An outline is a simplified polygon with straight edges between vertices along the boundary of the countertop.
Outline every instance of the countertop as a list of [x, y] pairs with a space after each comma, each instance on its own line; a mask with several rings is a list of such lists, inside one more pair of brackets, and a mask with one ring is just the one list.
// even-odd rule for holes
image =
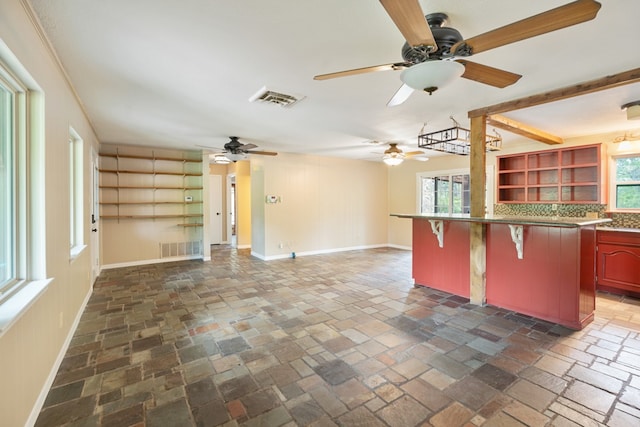
[[[575, 217], [549, 217], [521, 216], [507, 216], [487, 215], [483, 217], [472, 217], [467, 214], [390, 214], [400, 218], [459, 221], [485, 223], [499, 223], [523, 225], [534, 225], [556, 227], [579, 227], [611, 223], [611, 219]], [[605, 227], [600, 228], [610, 230]]]
[[604, 226], [606, 227], [596, 227], [597, 231], [604, 231], [619, 232], [632, 233], [636, 233], [640, 234], [640, 229], [634, 228], [624, 228], [608, 227]]

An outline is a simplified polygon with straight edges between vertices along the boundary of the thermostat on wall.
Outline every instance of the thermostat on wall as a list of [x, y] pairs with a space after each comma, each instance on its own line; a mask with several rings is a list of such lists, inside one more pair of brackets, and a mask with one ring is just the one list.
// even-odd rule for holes
[[185, 202], [192, 202], [193, 200], [193, 196], [185, 196]]
[[279, 199], [279, 197], [275, 195], [267, 195], [266, 198], [266, 203], [278, 203]]

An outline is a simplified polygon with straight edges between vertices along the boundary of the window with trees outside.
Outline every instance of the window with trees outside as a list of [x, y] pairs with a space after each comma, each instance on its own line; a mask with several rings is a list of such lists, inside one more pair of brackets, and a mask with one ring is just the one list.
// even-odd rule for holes
[[462, 172], [442, 173], [440, 172], [428, 174], [424, 173], [418, 174], [419, 208], [419, 213], [442, 213], [465, 214], [470, 213], [470, 176], [468, 171]]
[[612, 204], [616, 210], [625, 210], [640, 211], [640, 153], [621, 156], [616, 156], [612, 158], [611, 184], [611, 200]]
[[44, 199], [44, 96], [34, 81], [20, 65], [17, 60], [0, 41], [0, 336], [4, 333], [44, 290], [51, 280], [46, 277], [44, 234], [45, 230]]

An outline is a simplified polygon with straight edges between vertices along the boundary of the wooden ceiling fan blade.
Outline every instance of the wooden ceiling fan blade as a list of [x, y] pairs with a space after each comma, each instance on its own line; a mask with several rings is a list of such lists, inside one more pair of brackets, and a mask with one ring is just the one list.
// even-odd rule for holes
[[275, 156], [279, 153], [275, 152], [265, 151], [252, 151], [254, 150], [246, 152], [249, 154], [266, 155], [271, 156]]
[[430, 46], [432, 51], [437, 50], [437, 45], [418, 0], [379, 0], [410, 46]]
[[382, 71], [401, 70], [407, 67], [408, 65], [404, 63], [393, 63], [389, 64], [385, 64], [354, 69], [324, 74], [314, 76], [314, 80], [325, 80], [330, 79], [374, 72]]
[[522, 76], [518, 74], [466, 60], [456, 60], [465, 66], [465, 70], [461, 77], [496, 87], [503, 88], [511, 85], [517, 82]]
[[601, 6], [599, 2], [592, 0], [578, 0], [496, 29], [457, 43], [450, 49], [456, 55], [467, 56], [554, 31], [591, 20], [596, 16]]
[[413, 151], [409, 152], [405, 152], [405, 157], [410, 157], [422, 155], [426, 154], [422, 151]]
[[386, 105], [389, 107], [391, 107], [399, 105], [405, 102], [410, 96], [413, 92], [415, 90], [404, 83], [393, 96]]

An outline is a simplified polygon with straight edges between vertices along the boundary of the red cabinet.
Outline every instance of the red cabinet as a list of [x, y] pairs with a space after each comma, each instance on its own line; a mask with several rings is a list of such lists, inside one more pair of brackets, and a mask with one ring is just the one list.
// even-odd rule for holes
[[640, 232], [614, 230], [598, 230], [597, 237], [597, 279], [598, 289], [623, 294], [627, 294], [640, 297]]
[[601, 183], [604, 170], [602, 164], [604, 146], [600, 144], [591, 145], [526, 153], [497, 157], [498, 171], [498, 202], [503, 203], [605, 203]]

